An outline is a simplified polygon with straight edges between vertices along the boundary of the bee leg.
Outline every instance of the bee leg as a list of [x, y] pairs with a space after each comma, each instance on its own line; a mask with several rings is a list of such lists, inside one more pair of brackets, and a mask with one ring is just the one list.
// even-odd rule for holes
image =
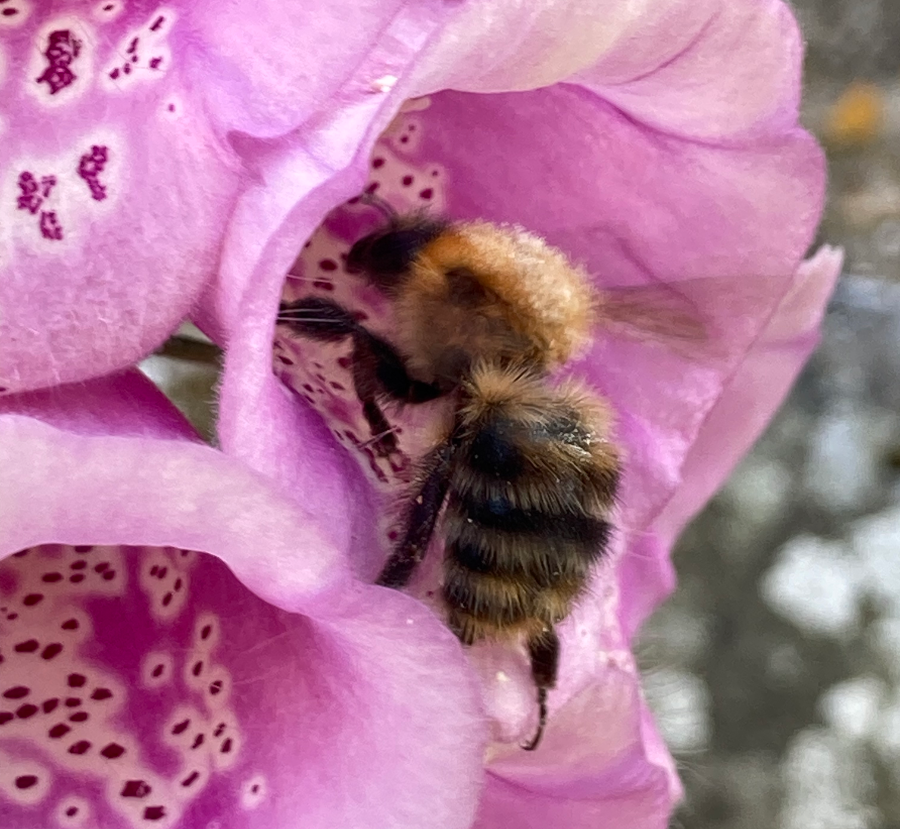
[[451, 463], [454, 445], [447, 441], [432, 451], [426, 460], [424, 481], [418, 494], [412, 502], [407, 518], [407, 530], [377, 579], [379, 585], [397, 588], [405, 586], [425, 554], [449, 488]]
[[560, 643], [557, 634], [552, 626], [548, 626], [542, 633], [529, 639], [528, 648], [531, 660], [532, 675], [537, 689], [537, 699], [539, 711], [539, 722], [537, 731], [532, 739], [521, 747], [525, 750], [531, 751], [537, 748], [543, 735], [547, 719], [547, 699], [548, 691], [555, 686], [558, 670]]

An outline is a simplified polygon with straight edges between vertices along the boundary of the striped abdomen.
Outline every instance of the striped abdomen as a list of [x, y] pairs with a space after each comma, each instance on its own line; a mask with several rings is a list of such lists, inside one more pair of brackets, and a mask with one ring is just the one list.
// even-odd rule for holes
[[541, 377], [526, 370], [478, 366], [467, 385], [455, 432], [458, 442], [451, 470], [444, 533], [446, 541], [444, 596], [449, 609], [450, 625], [467, 644], [483, 637], [508, 637], [522, 631], [533, 636], [565, 617], [586, 584], [593, 564], [604, 552], [610, 534], [609, 514], [614, 502], [619, 469], [617, 453], [608, 439], [609, 416], [601, 402], [573, 385], [557, 390], [548, 388]]

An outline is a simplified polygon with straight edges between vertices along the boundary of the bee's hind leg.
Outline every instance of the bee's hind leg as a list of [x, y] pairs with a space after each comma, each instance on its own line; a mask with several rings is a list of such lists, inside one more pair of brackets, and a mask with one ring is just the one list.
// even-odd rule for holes
[[528, 649], [531, 660], [532, 675], [537, 689], [537, 699], [539, 711], [539, 721], [537, 730], [533, 738], [527, 743], [521, 746], [525, 750], [531, 751], [537, 748], [543, 735], [547, 719], [547, 701], [548, 691], [555, 686], [558, 672], [560, 645], [558, 637], [554, 628], [549, 625], [541, 633], [531, 637], [528, 642]]

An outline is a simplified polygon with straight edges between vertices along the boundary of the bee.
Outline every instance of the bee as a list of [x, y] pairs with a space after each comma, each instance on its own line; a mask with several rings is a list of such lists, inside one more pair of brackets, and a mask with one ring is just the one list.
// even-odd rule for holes
[[536, 749], [546, 727], [548, 694], [557, 681], [561, 645], [556, 628], [584, 594], [592, 571], [609, 547], [622, 461], [613, 436], [613, 416], [606, 402], [575, 379], [554, 385], [550, 375], [582, 350], [601, 311], [586, 272], [542, 239], [518, 227], [480, 222], [452, 222], [419, 213], [392, 217], [386, 226], [358, 240], [347, 253], [347, 271], [361, 275], [392, 300], [396, 321], [390, 343], [366, 330], [348, 310], [326, 298], [310, 297], [282, 306], [280, 319], [300, 335], [323, 341], [351, 340], [353, 380], [373, 435], [381, 435], [381, 452], [395, 451], [397, 445], [379, 405], [383, 400], [414, 404], [446, 396], [452, 400], [439, 442], [419, 463], [401, 534], [377, 581], [394, 589], [405, 586], [424, 557], [437, 528], [444, 542], [442, 594], [450, 628], [466, 646], [485, 639], [525, 643], [537, 692], [538, 727], [523, 749]]

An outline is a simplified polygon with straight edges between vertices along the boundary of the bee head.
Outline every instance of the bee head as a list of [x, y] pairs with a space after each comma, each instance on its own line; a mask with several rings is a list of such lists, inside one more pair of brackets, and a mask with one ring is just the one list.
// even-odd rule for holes
[[373, 285], [389, 294], [408, 278], [412, 264], [423, 247], [442, 233], [447, 226], [447, 222], [437, 220], [421, 214], [393, 219], [391, 224], [360, 239], [350, 248], [346, 263], [347, 272], [363, 274]]

